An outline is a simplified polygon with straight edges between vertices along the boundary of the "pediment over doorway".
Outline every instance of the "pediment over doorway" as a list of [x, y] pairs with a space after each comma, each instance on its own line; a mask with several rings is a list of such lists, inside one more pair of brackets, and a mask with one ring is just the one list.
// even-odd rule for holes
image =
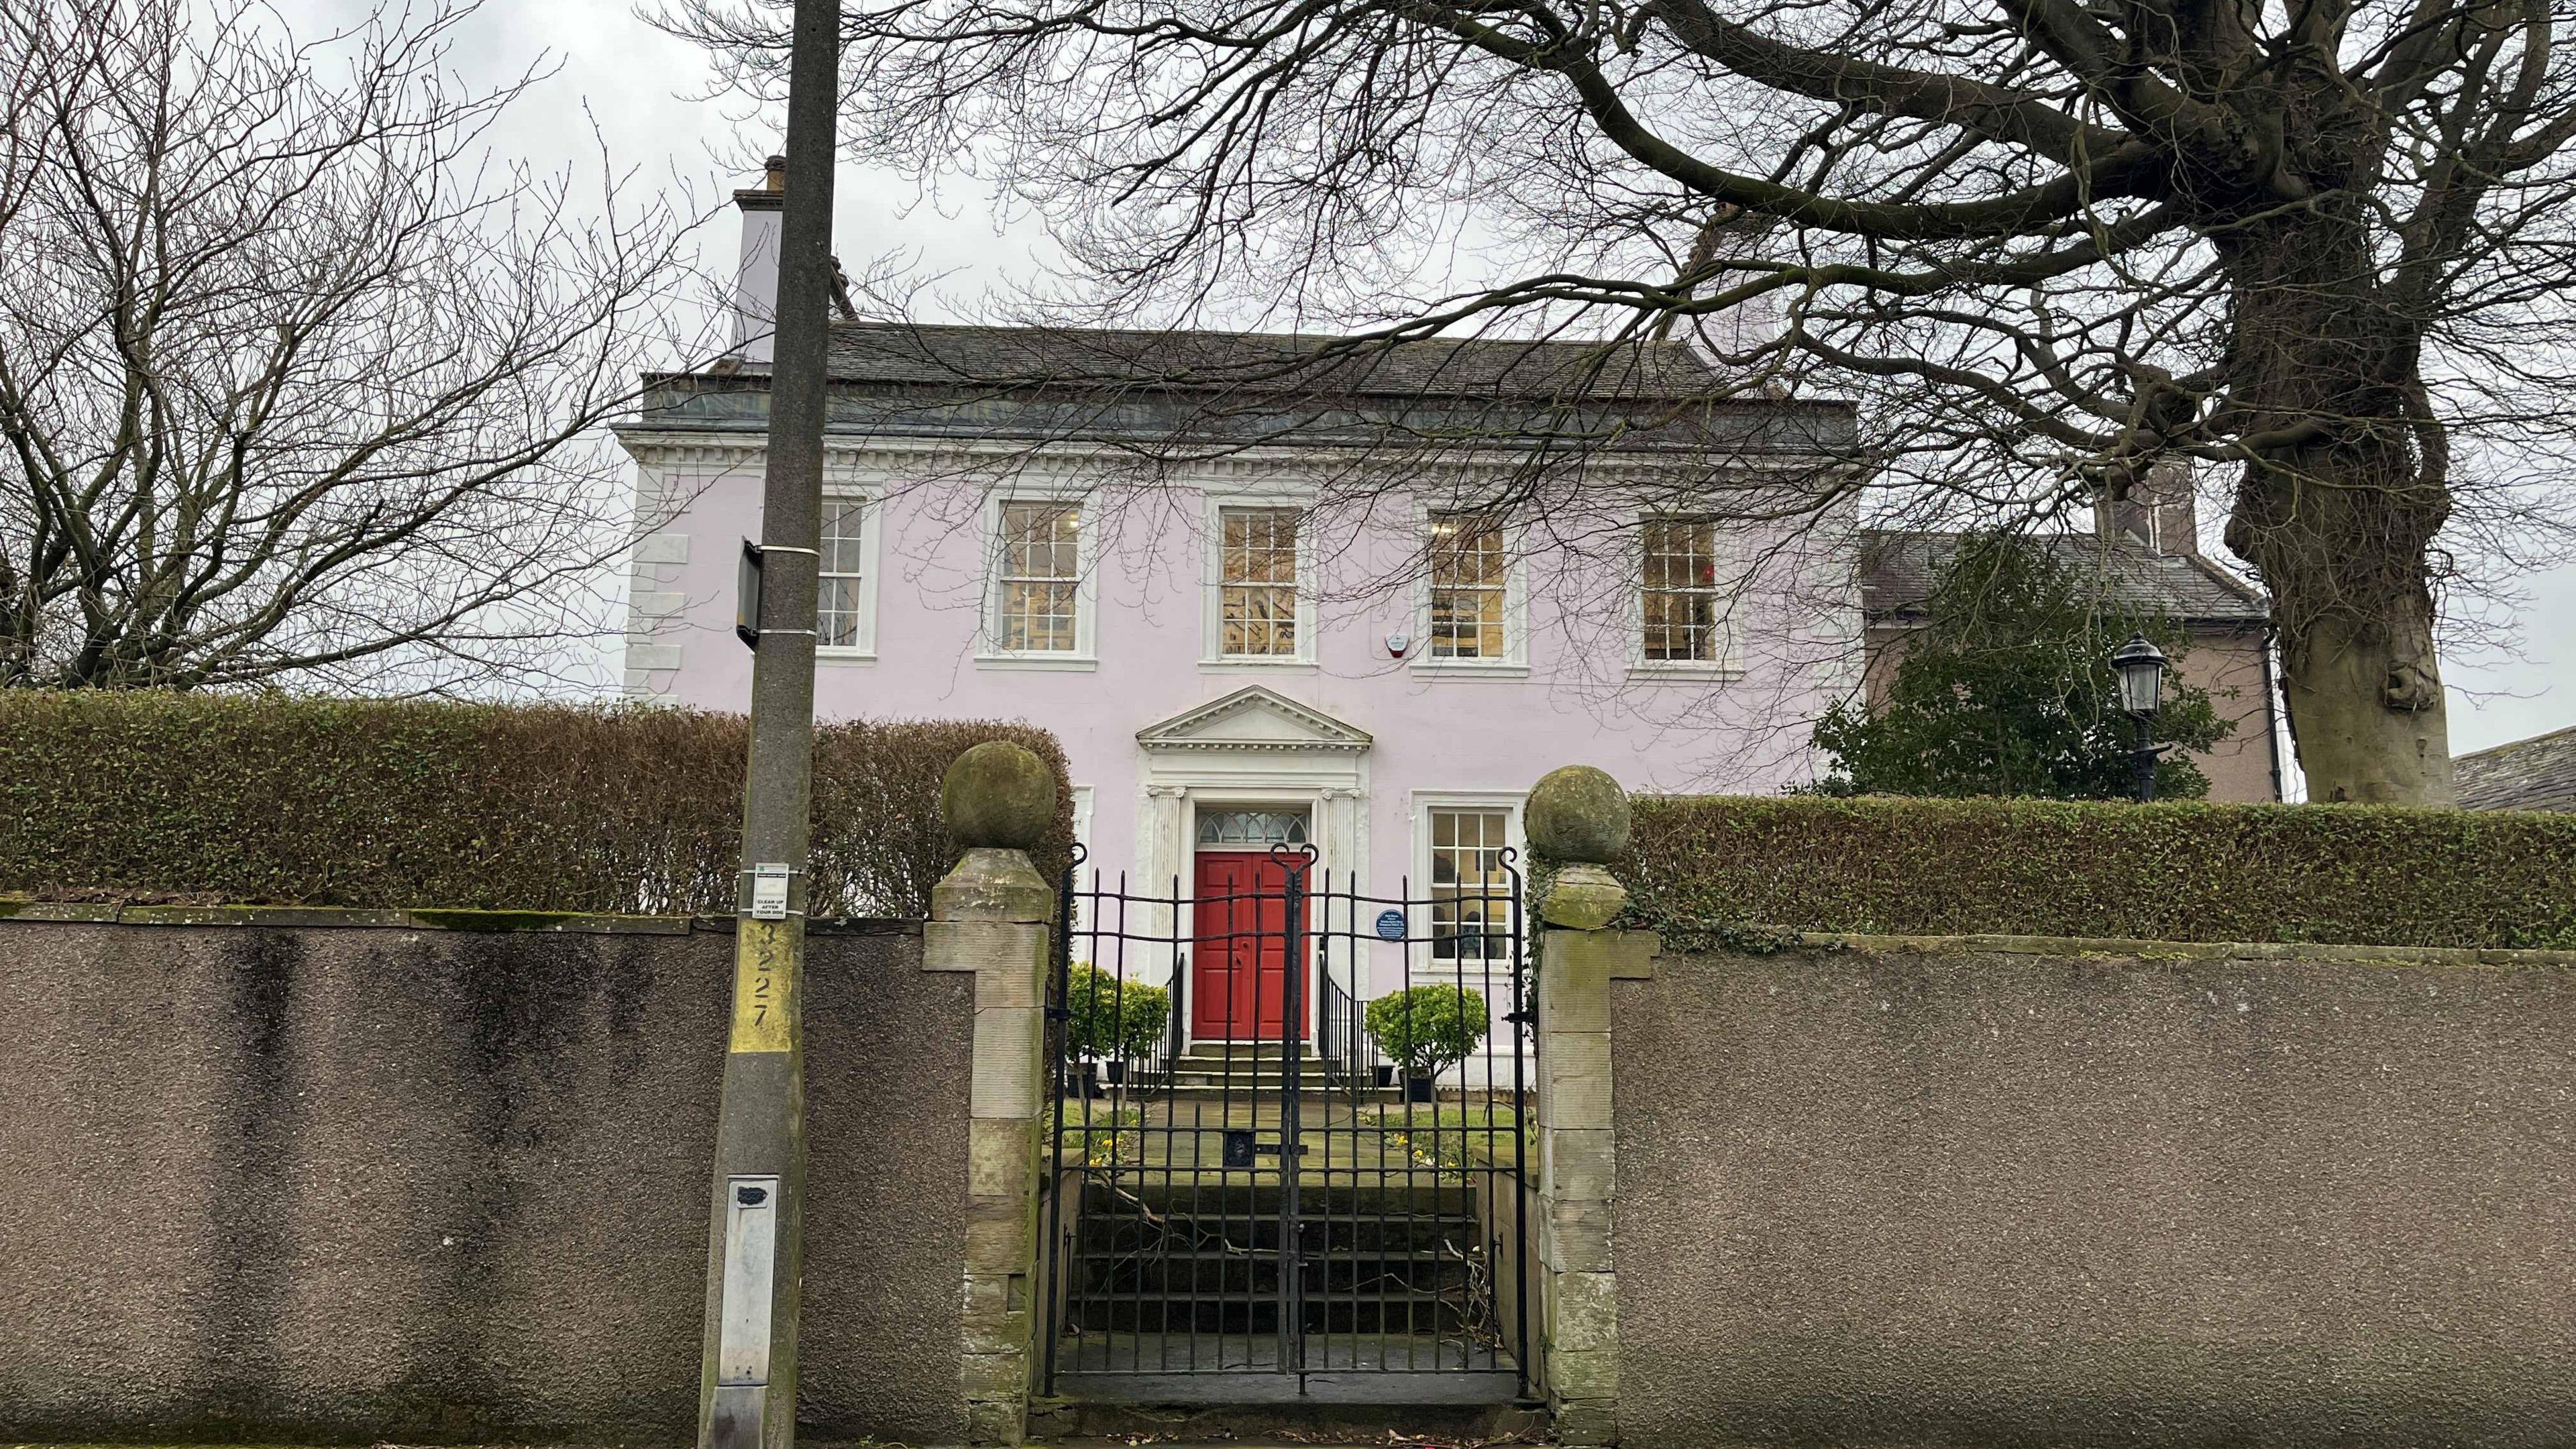
[[1365, 731], [1262, 686], [1250, 686], [1138, 731], [1138, 742], [1148, 750], [1249, 750], [1360, 753], [1370, 750], [1373, 738]]

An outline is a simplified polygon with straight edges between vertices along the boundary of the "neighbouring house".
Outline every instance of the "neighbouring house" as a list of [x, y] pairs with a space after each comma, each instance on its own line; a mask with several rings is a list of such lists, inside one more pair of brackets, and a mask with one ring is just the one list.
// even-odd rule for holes
[[[821, 717], [1028, 719], [1063, 740], [1091, 867], [1169, 896], [1236, 888], [1272, 844], [1312, 845], [1323, 871], [1425, 908], [1414, 929], [1426, 962], [1499, 957], [1500, 891], [1520, 846], [1522, 794], [1550, 768], [1597, 764], [1633, 790], [1772, 793], [1815, 776], [1809, 721], [1860, 683], [1859, 527], [1846, 502], [1779, 532], [1732, 524], [1756, 509], [1693, 509], [1693, 489], [1800, 488], [1832, 476], [1856, 430], [1848, 404], [1784, 398], [1714, 403], [1710, 365], [1679, 342], [1624, 350], [1564, 342], [1434, 341], [1365, 355], [1326, 378], [1280, 382], [1319, 338], [868, 323], [844, 318], [831, 326], [816, 704]], [[759, 537], [780, 192], [769, 186], [736, 194], [744, 221], [736, 348], [711, 368], [656, 377], [619, 438], [637, 464], [642, 536], [633, 556], [625, 683], [630, 696], [722, 710], [747, 707], [752, 657], [733, 632], [741, 545]], [[1388, 439], [1513, 438], [1529, 416], [1617, 436], [1579, 461], [1582, 529], [1497, 524], [1478, 504], [1548, 460], [1524, 442], [1415, 448]], [[2170, 561], [2194, 601], [2224, 592], [2196, 561]], [[2226, 592], [2227, 621], [2260, 620], [2258, 604]], [[1185, 434], [1205, 441], [1176, 460], [1158, 446]]]
[[[2210, 781], [2213, 801], [2254, 802], [2282, 800], [2282, 755], [2267, 598], [2200, 550], [2192, 487], [2183, 469], [2158, 469], [2129, 500], [2096, 508], [2093, 532], [2036, 536], [2055, 561], [2092, 581], [2100, 596], [2141, 612], [2161, 612], [2188, 628], [2193, 644], [2175, 667], [2179, 678], [2209, 691], [2220, 714], [2236, 723], [2232, 734], [2197, 760]], [[1908, 633], [1924, 624], [1922, 606], [1957, 555], [1961, 534], [1936, 531], [1865, 530], [1860, 543], [1860, 573], [1868, 652], [1866, 697], [1873, 706], [1885, 698]]]
[[2576, 812], [2576, 725], [2455, 757], [2453, 766], [2458, 805], [2468, 809]]

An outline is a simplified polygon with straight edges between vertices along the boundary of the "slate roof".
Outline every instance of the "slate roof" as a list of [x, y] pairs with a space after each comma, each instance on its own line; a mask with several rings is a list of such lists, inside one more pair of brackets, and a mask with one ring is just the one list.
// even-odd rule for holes
[[[2110, 540], [2088, 532], [2033, 537], [2062, 565], [2102, 579], [2110, 596], [2131, 608], [2163, 612], [2184, 623], [2257, 625], [2269, 617], [2266, 596], [2210, 561], [2192, 556], [2168, 556], [2125, 534]], [[1962, 534], [1947, 531], [1865, 530], [1861, 554], [1863, 611], [1870, 621], [1917, 615], [1939, 576], [1955, 559]]]
[[2576, 812], [2576, 727], [2572, 727], [2456, 757], [2453, 763], [2458, 804], [2472, 809]]
[[[1231, 332], [1032, 328], [835, 321], [830, 327], [828, 428], [894, 435], [996, 439], [1212, 440], [1226, 443], [1524, 445], [1535, 439], [1571, 439], [1620, 451], [1730, 450], [1791, 455], [1837, 454], [1854, 444], [1856, 415], [1845, 401], [1728, 394], [1729, 380], [1686, 344], [1435, 338], [1389, 345], [1333, 337]], [[631, 429], [750, 430], [766, 426], [767, 366], [729, 358], [693, 373], [653, 374]]]
[[1325, 391], [1341, 395], [1471, 398], [1691, 399], [1718, 391], [1724, 378], [1686, 344], [1666, 341], [1628, 344], [1502, 339], [1429, 339], [1388, 347], [1326, 336], [1206, 331], [1161, 331], [835, 322], [830, 331], [829, 376], [838, 381], [888, 383], [999, 383], [1244, 389], [1248, 391]]

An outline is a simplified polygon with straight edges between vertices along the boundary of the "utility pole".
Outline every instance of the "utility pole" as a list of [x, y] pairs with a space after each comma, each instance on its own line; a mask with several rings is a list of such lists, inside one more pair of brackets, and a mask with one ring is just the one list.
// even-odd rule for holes
[[716, 1146], [698, 1444], [701, 1449], [793, 1449], [795, 1425], [805, 1143], [801, 1016], [810, 821], [820, 499], [825, 417], [838, 56], [838, 0], [795, 0], [763, 513], [760, 582], [730, 1025]]

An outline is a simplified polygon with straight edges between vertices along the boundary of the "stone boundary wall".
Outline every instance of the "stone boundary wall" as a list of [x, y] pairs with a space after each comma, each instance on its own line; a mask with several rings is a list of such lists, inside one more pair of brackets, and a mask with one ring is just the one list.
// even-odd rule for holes
[[1647, 972], [1609, 983], [1616, 1106], [1613, 1230], [1621, 1263], [1654, 1268], [1617, 1277], [1618, 1433], [1634, 1449], [1712, 1445], [2558, 1445], [2576, 1441], [2576, 953], [1978, 938], [1809, 938], [1770, 955], [1697, 948], [1671, 930]]
[[[0, 923], [0, 1287], [0, 1434], [16, 1439], [689, 1442], [696, 1419], [712, 1152], [731, 972], [730, 922], [665, 918], [38, 904]], [[973, 976], [924, 970], [917, 923], [815, 923], [806, 1014], [810, 1151], [800, 1423], [816, 1439], [965, 1440], [960, 1286], [967, 1236]]]

